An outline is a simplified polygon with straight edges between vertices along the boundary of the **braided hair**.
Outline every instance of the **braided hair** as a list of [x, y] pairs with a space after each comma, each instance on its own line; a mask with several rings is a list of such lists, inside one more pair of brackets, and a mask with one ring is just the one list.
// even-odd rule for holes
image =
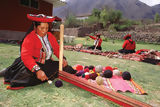
[[37, 25], [38, 26], [42, 23], [40, 22], [33, 21], [30, 27], [25, 34], [25, 35], [21, 41], [20, 44], [20, 53], [21, 51], [22, 44], [24, 40], [27, 36], [27, 35], [33, 31], [35, 26], [37, 29]]

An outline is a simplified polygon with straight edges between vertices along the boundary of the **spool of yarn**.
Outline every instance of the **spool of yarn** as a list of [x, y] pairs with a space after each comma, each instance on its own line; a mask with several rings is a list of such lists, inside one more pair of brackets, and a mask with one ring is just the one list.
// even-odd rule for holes
[[83, 73], [84, 75], [84, 71], [82, 70], [79, 71], [74, 75], [78, 76], [82, 76]]
[[118, 67], [114, 67], [113, 70], [118, 69]]
[[82, 76], [82, 78], [85, 78], [85, 73], [83, 73]]
[[116, 70], [113, 70], [113, 75], [121, 76], [121, 74], [119, 70], [118, 69], [114, 69]]
[[89, 72], [89, 68], [85, 68], [84, 70], [85, 74], [87, 72]]
[[92, 70], [89, 70], [90, 75], [92, 73], [96, 73]]
[[89, 80], [88, 79], [90, 78], [89, 75], [85, 75], [85, 79]]
[[93, 69], [94, 73], [95, 71], [95, 66]]
[[104, 77], [103, 76], [103, 72], [100, 72], [100, 76]]
[[89, 75], [89, 72], [84, 73], [82, 74], [82, 78], [85, 78], [86, 75]]
[[122, 73], [122, 78], [125, 80], [130, 80], [131, 78], [131, 74], [127, 71], [126, 71]]
[[113, 68], [111, 66], [107, 66], [106, 65], [105, 70], [108, 70], [113, 71]]
[[103, 85], [104, 80], [103, 79], [101, 76], [97, 76], [96, 79], [96, 83], [99, 85]]
[[85, 66], [84, 69], [88, 68], [89, 70], [89, 66]]
[[95, 80], [98, 75], [96, 74], [98, 73], [92, 73], [90, 74], [89, 75], [89, 79]]
[[104, 77], [107, 78], [111, 78], [113, 74], [114, 73], [110, 70], [105, 70], [103, 74]]
[[95, 68], [95, 72], [99, 73], [102, 72], [103, 68], [101, 65], [97, 65]]
[[63, 84], [61, 80], [57, 80], [56, 82], [55, 80], [55, 86], [59, 88], [59, 87], [63, 86]]
[[89, 70], [93, 70], [94, 68], [93, 64], [92, 66], [91, 64], [89, 67]]
[[77, 71], [83, 70], [83, 66], [81, 65], [77, 65], [76, 68]]
[[48, 80], [48, 84], [52, 84], [52, 80]]

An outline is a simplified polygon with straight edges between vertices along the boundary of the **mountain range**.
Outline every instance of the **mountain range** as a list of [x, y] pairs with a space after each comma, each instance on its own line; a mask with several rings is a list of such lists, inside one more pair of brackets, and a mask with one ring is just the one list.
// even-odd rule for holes
[[112, 8], [116, 10], [120, 10], [123, 14], [124, 17], [130, 19], [153, 19], [156, 12], [160, 14], [160, 4], [153, 6], [152, 7], [138, 0], [68, 0], [66, 5], [61, 7], [55, 8], [53, 8], [53, 15], [58, 16], [62, 18], [64, 18], [70, 13], [74, 14], [76, 16], [81, 16], [90, 15], [94, 7], [95, 8], [100, 9], [107, 6], [107, 7]]

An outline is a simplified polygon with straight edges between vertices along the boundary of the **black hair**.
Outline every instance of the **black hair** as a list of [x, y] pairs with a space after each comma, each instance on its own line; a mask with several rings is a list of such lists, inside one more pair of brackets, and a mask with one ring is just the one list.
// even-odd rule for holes
[[124, 40], [128, 40], [132, 38], [130, 37], [126, 37], [127, 38]]
[[96, 36], [99, 38], [100, 38], [100, 35]]
[[33, 31], [35, 26], [37, 29], [37, 25], [38, 26], [42, 23], [40, 22], [33, 21], [30, 27], [25, 34], [25, 35], [21, 41], [20, 44], [20, 53], [21, 51], [22, 44], [27, 35]]

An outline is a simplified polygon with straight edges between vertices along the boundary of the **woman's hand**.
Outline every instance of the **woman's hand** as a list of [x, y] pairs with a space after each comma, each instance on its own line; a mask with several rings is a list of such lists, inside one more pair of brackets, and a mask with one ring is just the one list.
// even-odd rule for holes
[[48, 78], [44, 72], [45, 71], [40, 70], [36, 72], [37, 78], [41, 80], [42, 81], [48, 80]]
[[91, 36], [89, 34], [85, 34], [87, 36]]
[[67, 66], [68, 64], [67, 60], [65, 59], [63, 59], [63, 67]]

